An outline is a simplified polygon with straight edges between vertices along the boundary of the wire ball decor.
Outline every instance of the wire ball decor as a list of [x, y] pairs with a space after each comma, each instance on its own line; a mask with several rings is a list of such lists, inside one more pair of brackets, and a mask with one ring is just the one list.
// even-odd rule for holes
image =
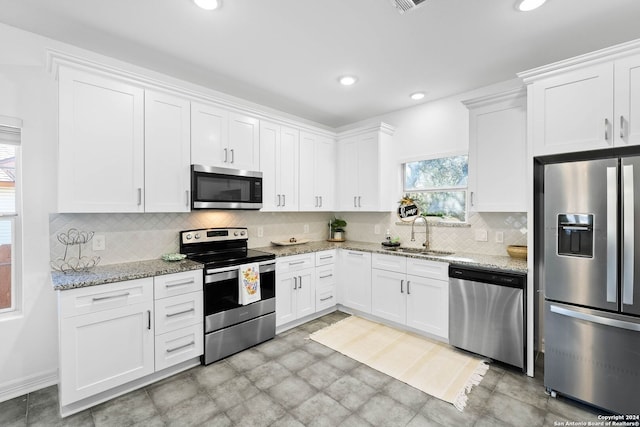
[[[87, 271], [96, 266], [100, 261], [100, 257], [96, 256], [90, 257], [82, 255], [82, 246], [91, 241], [94, 235], [94, 231], [81, 231], [75, 228], [71, 228], [66, 232], [62, 232], [56, 235], [58, 241], [66, 247], [62, 258], [58, 258], [51, 262], [51, 267], [55, 270], [65, 273], [72, 272]], [[77, 246], [77, 256], [70, 256], [69, 246]]]

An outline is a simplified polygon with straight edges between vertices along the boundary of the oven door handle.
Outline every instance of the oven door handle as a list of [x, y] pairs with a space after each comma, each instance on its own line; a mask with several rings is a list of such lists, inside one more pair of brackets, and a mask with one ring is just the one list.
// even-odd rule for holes
[[237, 279], [239, 275], [238, 269], [232, 269], [234, 270], [222, 271], [224, 272], [210, 273], [208, 271], [204, 278], [205, 284], [209, 284], [228, 280]]

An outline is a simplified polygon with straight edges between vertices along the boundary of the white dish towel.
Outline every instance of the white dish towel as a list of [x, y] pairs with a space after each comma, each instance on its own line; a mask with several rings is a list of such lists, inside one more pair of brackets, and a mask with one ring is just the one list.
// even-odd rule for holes
[[240, 305], [245, 305], [261, 300], [260, 287], [259, 263], [242, 264], [239, 268], [239, 296], [238, 301]]

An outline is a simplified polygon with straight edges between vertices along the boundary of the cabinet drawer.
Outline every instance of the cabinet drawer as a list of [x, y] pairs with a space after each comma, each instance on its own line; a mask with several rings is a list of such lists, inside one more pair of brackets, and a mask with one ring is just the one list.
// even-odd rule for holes
[[387, 255], [383, 254], [375, 253], [372, 256], [372, 268], [380, 269], [384, 270], [397, 272], [401, 273], [405, 273], [407, 269], [407, 258], [402, 256]]
[[155, 299], [159, 299], [197, 291], [202, 291], [203, 287], [203, 274], [202, 270], [192, 270], [194, 271], [189, 271], [159, 276], [154, 277], [154, 281]]
[[335, 272], [335, 265], [325, 265], [327, 266], [317, 267], [316, 270], [316, 286], [319, 287], [334, 285], [336, 281]]
[[336, 299], [335, 286], [331, 285], [321, 288], [317, 288], [316, 295], [316, 311], [319, 311], [335, 306], [337, 302]]
[[155, 339], [155, 370], [158, 371], [181, 362], [197, 357], [203, 354], [204, 342], [203, 323], [195, 325], [159, 335]]
[[407, 274], [443, 280], [448, 280], [448, 263], [426, 260], [422, 260], [411, 258], [407, 258]]
[[316, 255], [316, 266], [320, 266], [324, 265], [333, 264], [335, 263], [336, 256], [336, 252], [333, 248], [333, 250], [329, 250], [317, 252]]
[[59, 291], [60, 311], [60, 315], [64, 318], [127, 306], [135, 304], [153, 301], [153, 278], [138, 279], [75, 289]]
[[155, 301], [155, 330], [157, 335], [196, 324], [197, 323], [203, 323], [203, 292], [199, 291]]
[[279, 273], [283, 273], [297, 271], [309, 268], [315, 267], [315, 256], [314, 252], [309, 254], [298, 255], [287, 257], [281, 258], [276, 261], [276, 268]]

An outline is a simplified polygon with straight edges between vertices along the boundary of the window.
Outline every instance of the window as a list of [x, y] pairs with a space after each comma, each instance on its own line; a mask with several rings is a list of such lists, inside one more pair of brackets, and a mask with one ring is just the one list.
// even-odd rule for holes
[[20, 128], [16, 127], [3, 125], [3, 117], [0, 116], [0, 313], [17, 310], [18, 290], [16, 280], [16, 245], [17, 227], [19, 223], [18, 216], [17, 189], [16, 184], [17, 160], [19, 156]]
[[419, 208], [422, 214], [442, 216], [461, 221], [466, 221], [466, 199], [467, 191], [468, 155], [458, 155], [456, 156], [444, 157], [405, 163], [404, 168], [404, 183], [403, 187], [404, 193], [411, 197]]

